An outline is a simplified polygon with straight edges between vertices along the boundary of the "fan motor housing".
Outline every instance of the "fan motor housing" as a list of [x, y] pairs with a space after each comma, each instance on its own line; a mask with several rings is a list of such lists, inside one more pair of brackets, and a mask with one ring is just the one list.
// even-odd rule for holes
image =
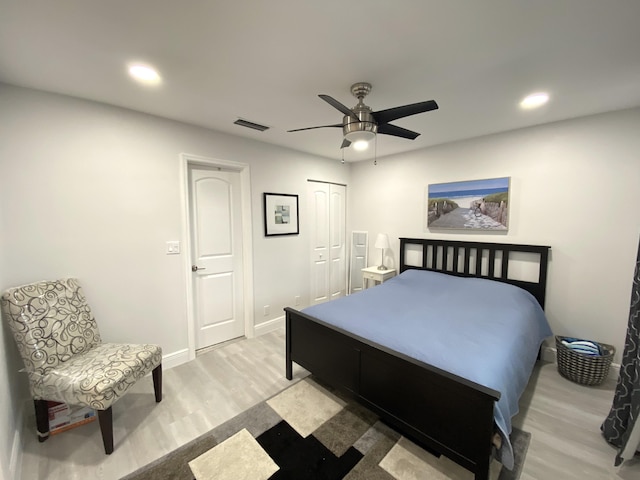
[[377, 125], [370, 110], [354, 111], [359, 118], [359, 120], [356, 120], [352, 117], [348, 116], [344, 116], [343, 121], [343, 135], [349, 140], [355, 135], [348, 135], [358, 132], [366, 132], [364, 136], [365, 137], [373, 138], [377, 132]]

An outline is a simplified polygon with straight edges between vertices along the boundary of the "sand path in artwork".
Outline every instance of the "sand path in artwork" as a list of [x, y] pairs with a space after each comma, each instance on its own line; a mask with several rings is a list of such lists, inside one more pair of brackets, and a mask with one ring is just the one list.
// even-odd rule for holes
[[458, 208], [442, 216], [429, 224], [429, 228], [472, 228], [481, 229], [506, 230], [506, 227], [490, 217], [486, 215], [482, 215], [476, 216], [470, 208]]

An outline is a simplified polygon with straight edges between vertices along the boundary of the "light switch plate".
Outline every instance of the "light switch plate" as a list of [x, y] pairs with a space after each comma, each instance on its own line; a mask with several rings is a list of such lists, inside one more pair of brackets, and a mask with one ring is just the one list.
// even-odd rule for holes
[[178, 241], [167, 241], [166, 244], [166, 254], [169, 255], [176, 254], [180, 254], [180, 242]]

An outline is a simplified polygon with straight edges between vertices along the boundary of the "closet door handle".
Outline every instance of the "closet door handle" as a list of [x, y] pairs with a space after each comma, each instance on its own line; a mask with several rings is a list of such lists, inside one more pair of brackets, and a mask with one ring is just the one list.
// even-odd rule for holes
[[199, 267], [196, 265], [192, 265], [191, 270], [192, 272], [196, 272], [200, 270], [204, 270], [207, 268], [205, 267]]

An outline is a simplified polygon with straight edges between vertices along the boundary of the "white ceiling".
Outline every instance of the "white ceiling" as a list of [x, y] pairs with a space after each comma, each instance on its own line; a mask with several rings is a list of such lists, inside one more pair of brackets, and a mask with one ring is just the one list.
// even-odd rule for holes
[[[356, 103], [350, 92], [351, 83], [369, 81], [374, 88], [365, 101], [374, 111], [435, 98], [441, 109], [394, 121], [396, 125], [422, 133], [414, 141], [379, 134], [377, 144], [378, 157], [437, 144], [569, 118], [640, 105], [640, 0], [130, 0], [0, 0], [0, 81], [99, 101], [331, 158], [340, 158], [341, 129], [331, 128], [288, 133], [289, 129], [340, 123], [343, 115], [316, 96], [325, 93], [352, 108]], [[134, 82], [127, 74], [127, 65], [134, 61], [152, 64], [164, 79], [161, 85], [152, 89]], [[537, 111], [521, 111], [517, 104], [524, 95], [541, 90], [549, 91], [551, 102]], [[264, 133], [232, 124], [238, 117], [272, 127]], [[372, 152], [358, 153], [350, 149], [344, 153], [348, 162], [372, 157]]]

